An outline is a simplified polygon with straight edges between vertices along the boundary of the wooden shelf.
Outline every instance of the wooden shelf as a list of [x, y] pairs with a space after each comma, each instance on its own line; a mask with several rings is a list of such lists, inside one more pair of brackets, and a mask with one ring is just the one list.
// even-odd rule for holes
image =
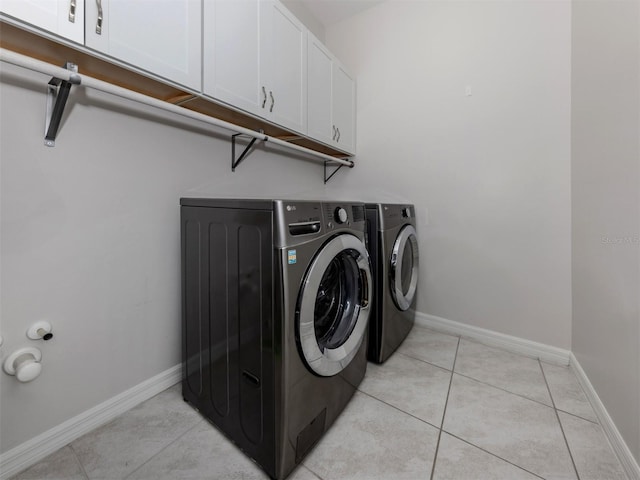
[[346, 158], [350, 155], [278, 126], [203, 96], [198, 92], [180, 88], [158, 78], [136, 71], [134, 66], [129, 67], [110, 61], [97, 52], [95, 54], [83, 46], [74, 47], [72, 43], [47, 37], [0, 20], [0, 47], [9, 50], [58, 66], [71, 62], [78, 65], [78, 73], [85, 75], [176, 105], [256, 131], [262, 130], [266, 134], [315, 151], [339, 158]]

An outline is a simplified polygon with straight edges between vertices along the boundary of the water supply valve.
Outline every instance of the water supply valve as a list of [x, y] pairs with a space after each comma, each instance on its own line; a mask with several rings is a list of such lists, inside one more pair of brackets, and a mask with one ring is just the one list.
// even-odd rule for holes
[[53, 338], [52, 328], [51, 324], [47, 321], [38, 321], [33, 324], [27, 331], [27, 337], [33, 340], [37, 340], [41, 339], [46, 341]]
[[42, 370], [41, 360], [42, 356], [40, 349], [29, 347], [25, 347], [17, 350], [7, 357], [3, 365], [4, 371], [9, 375], [16, 376], [17, 380], [24, 383], [32, 381], [39, 376]]

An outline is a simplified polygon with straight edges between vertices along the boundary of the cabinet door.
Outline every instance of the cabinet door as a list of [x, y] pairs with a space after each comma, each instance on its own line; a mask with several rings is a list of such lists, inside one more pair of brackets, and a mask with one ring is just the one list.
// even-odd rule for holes
[[199, 91], [201, 86], [201, 2], [197, 0], [87, 0], [86, 11], [86, 42], [87, 46], [136, 67]]
[[260, 73], [260, 0], [204, 0], [203, 61], [203, 92], [217, 99], [254, 114], [264, 117], [266, 104], [266, 88], [262, 91]]
[[261, 76], [268, 95], [266, 118], [289, 129], [302, 133], [306, 133], [306, 100], [307, 92], [306, 57], [307, 53], [306, 44], [307, 35], [305, 26], [278, 1], [266, 1], [262, 3], [263, 9], [261, 15]]
[[84, 0], [0, 0], [0, 11], [15, 18], [47, 31], [84, 45]]
[[319, 40], [309, 33], [308, 38], [308, 72], [307, 133], [311, 137], [328, 144], [333, 144], [335, 137], [335, 126], [332, 121], [332, 80], [333, 58], [330, 53]]
[[355, 82], [350, 76], [339, 64], [334, 62], [332, 87], [333, 95], [333, 122], [337, 129], [336, 141], [335, 145], [340, 149], [350, 153], [355, 154], [355, 125], [356, 121], [355, 112]]

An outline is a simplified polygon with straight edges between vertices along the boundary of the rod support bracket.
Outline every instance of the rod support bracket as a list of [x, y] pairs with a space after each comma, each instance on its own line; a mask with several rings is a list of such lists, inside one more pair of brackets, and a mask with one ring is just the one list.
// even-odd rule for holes
[[[231, 166], [232, 172], [235, 172], [236, 167], [243, 161], [250, 152], [252, 148], [257, 140], [266, 141], [268, 140], [268, 137], [261, 138], [254, 136], [249, 143], [244, 149], [236, 160], [236, 137], [241, 136], [250, 137], [250, 135], [239, 133], [232, 135], [232, 147]], [[264, 130], [259, 130], [260, 135], [264, 135]]]
[[[336, 164], [328, 160], [324, 160], [324, 184], [326, 184], [340, 169], [347, 165], [341, 164]], [[337, 167], [330, 173], [327, 177], [327, 171], [328, 167]], [[351, 163], [347, 166], [350, 168], [354, 168], [355, 164], [352, 160], [347, 160]]]
[[81, 78], [78, 74], [78, 66], [71, 62], [66, 62], [63, 68], [72, 72], [69, 77], [69, 80], [64, 80], [54, 77], [48, 82], [47, 89], [47, 97], [45, 121], [45, 135], [44, 142], [45, 146], [51, 147], [55, 147], [55, 141], [62, 117], [70, 91], [72, 85], [79, 85], [81, 82]]

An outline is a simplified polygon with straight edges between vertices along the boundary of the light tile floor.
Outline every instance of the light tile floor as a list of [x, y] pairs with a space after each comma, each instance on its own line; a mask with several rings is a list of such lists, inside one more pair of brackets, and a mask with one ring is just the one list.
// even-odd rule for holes
[[[592, 408], [571, 370], [416, 326], [399, 350], [382, 366], [370, 364], [365, 379], [347, 408], [310, 454], [289, 478], [293, 480], [403, 479], [410, 480], [536, 480], [614, 480], [627, 478], [607, 441]], [[103, 426], [73, 442], [17, 476], [15, 480], [38, 479], [267, 479], [266, 475], [221, 434], [181, 399], [180, 386], [176, 385]]]

